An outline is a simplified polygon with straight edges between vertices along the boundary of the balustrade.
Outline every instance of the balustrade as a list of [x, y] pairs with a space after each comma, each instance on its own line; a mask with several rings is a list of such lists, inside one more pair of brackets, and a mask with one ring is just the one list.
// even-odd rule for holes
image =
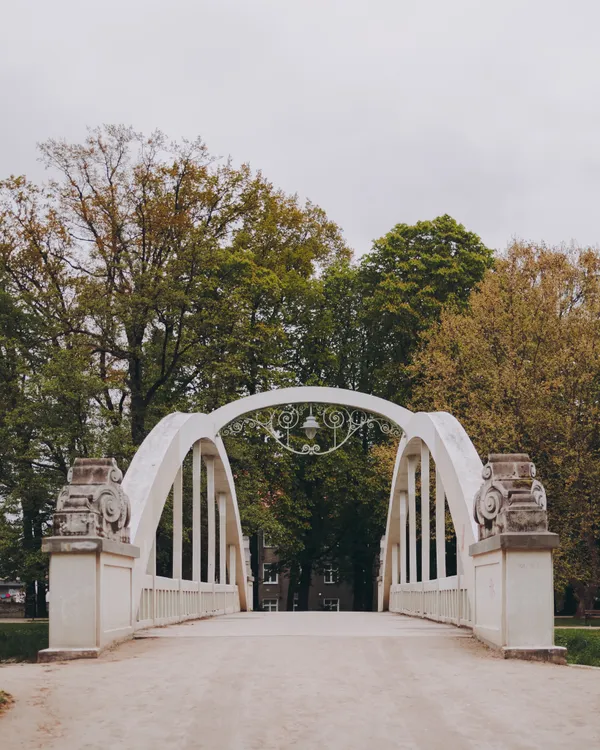
[[[391, 545], [391, 558], [392, 580], [389, 598], [390, 611], [466, 626], [472, 626], [471, 605], [468, 588], [461, 573], [460, 551], [456, 554], [457, 575], [446, 576], [446, 509], [445, 494], [439, 470], [435, 470], [435, 563], [436, 577], [431, 581], [430, 452], [426, 444], [421, 441], [413, 454], [406, 458], [406, 489], [398, 492], [399, 512], [399, 541]], [[419, 541], [421, 550], [421, 561], [420, 574], [417, 566]], [[420, 463], [420, 485], [417, 489], [417, 467]], [[420, 528], [419, 539], [416, 531]]]

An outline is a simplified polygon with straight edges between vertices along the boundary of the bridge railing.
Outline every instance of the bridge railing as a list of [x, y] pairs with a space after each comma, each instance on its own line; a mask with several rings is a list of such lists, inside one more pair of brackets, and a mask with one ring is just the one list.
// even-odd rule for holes
[[240, 610], [238, 589], [237, 585], [188, 581], [184, 579], [173, 579], [149, 574], [145, 577], [135, 629], [171, 624], [189, 619], [232, 613]]
[[455, 575], [439, 579], [411, 583], [395, 584], [391, 585], [389, 610], [393, 612], [426, 618], [445, 623], [450, 623], [461, 626], [472, 627], [472, 617], [470, 601], [467, 588], [461, 581], [460, 577]]

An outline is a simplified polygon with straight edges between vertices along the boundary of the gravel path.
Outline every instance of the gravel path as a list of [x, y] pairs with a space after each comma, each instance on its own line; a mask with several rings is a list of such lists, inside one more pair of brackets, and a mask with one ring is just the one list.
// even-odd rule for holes
[[15, 705], [0, 720], [0, 745], [3, 750], [42, 748], [49, 750], [161, 750], [167, 748], [225, 750], [392, 750], [519, 750], [600, 747], [600, 671], [503, 660], [473, 640], [466, 631], [391, 614], [353, 613], [295, 613], [240, 614], [152, 630], [95, 660], [48, 665], [11, 665], [0, 668], [0, 686], [16, 697]]

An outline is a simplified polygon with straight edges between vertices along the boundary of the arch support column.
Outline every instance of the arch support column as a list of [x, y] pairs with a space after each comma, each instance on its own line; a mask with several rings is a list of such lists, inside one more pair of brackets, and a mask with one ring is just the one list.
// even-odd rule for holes
[[411, 583], [417, 583], [417, 559], [416, 536], [416, 466], [417, 460], [415, 456], [408, 457], [408, 497], [409, 529], [409, 579]]
[[208, 557], [207, 562], [207, 583], [215, 583], [216, 555], [216, 526], [215, 503], [214, 456], [206, 456], [205, 461], [207, 481], [207, 517], [208, 529], [207, 552]]

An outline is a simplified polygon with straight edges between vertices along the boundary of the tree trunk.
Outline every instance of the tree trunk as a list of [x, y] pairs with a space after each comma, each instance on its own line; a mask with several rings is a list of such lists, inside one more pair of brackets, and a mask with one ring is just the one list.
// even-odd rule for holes
[[30, 619], [34, 619], [36, 616], [36, 599], [35, 582], [30, 581], [25, 584], [25, 618]]
[[289, 583], [287, 593], [286, 607], [286, 611], [293, 611], [294, 597], [297, 590], [298, 582], [298, 572], [297, 565], [293, 564], [290, 570], [289, 577]]
[[362, 563], [355, 561], [353, 564], [353, 611], [363, 611], [364, 607], [365, 585], [365, 572]]
[[39, 580], [35, 583], [37, 583], [37, 592], [36, 613], [36, 617], [40, 618], [44, 618], [48, 617], [46, 601], [46, 586], [45, 581]]
[[298, 594], [298, 609], [301, 611], [308, 611], [309, 605], [309, 595], [311, 583], [312, 571], [312, 562], [307, 562], [302, 564]]
[[364, 601], [364, 611], [374, 611], [374, 558], [371, 556], [370, 561], [366, 566], [365, 571]]
[[[129, 360], [128, 373], [129, 377], [131, 422], [131, 436], [134, 447], [138, 447], [142, 443], [146, 435], [145, 426], [145, 419], [147, 406], [143, 392], [143, 371], [141, 359], [133, 357]], [[141, 340], [138, 345], [141, 351], [142, 342]], [[137, 348], [134, 341], [133, 350]]]

